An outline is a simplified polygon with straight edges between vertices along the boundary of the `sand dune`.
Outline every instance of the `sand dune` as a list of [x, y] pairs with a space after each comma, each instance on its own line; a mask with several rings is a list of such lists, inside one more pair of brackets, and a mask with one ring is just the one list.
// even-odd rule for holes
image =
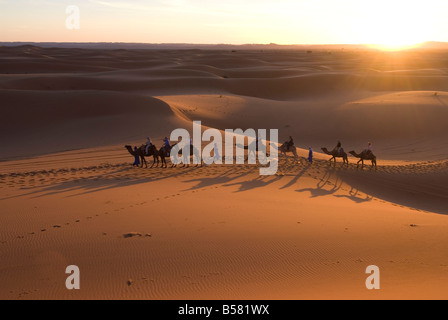
[[0, 128], [2, 149], [0, 158], [20, 157], [34, 155], [120, 143], [125, 143], [149, 135], [157, 135], [166, 128], [177, 128], [180, 123], [171, 111], [170, 107], [158, 99], [147, 96], [126, 94], [107, 91], [28, 91], [18, 90], [10, 91], [0, 90], [0, 98], [2, 102], [2, 115]]
[[[0, 201], [2, 207], [0, 229], [0, 299], [324, 299], [328, 298], [359, 299], [446, 298], [447, 247], [448, 153], [448, 131], [445, 124], [448, 114], [448, 60], [443, 52], [380, 53], [376, 52], [307, 51], [106, 50], [23, 47], [0, 47]], [[124, 149], [124, 144], [141, 145], [149, 135], [157, 145], [175, 128], [191, 129], [192, 120], [200, 120], [205, 127], [220, 129], [252, 128], [279, 129], [280, 143], [293, 135], [301, 163], [281, 159], [278, 175], [261, 177], [256, 165], [214, 165], [197, 168], [132, 168], [133, 157]], [[373, 142], [379, 168], [357, 167], [357, 159], [350, 157], [350, 166], [328, 164], [329, 156], [320, 153], [320, 147], [333, 148], [340, 139], [345, 150], [361, 151], [369, 141]], [[377, 264], [382, 271], [382, 290], [376, 292], [365, 290], [365, 268]], [[64, 269], [71, 263], [81, 267], [82, 291], [66, 290]], [[316, 153], [312, 166], [305, 159], [310, 145]]]

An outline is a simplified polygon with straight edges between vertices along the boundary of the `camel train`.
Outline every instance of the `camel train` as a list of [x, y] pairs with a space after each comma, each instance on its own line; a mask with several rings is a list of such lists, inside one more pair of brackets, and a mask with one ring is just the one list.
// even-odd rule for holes
[[[166, 158], [170, 158], [170, 152], [175, 145], [172, 146], [166, 145], [159, 149], [152, 145], [148, 148], [145, 144], [139, 148], [135, 147], [134, 149], [129, 145], [124, 146], [132, 156], [142, 159], [140, 161], [142, 169], [144, 165], [148, 169], [148, 163], [145, 157], [153, 157], [153, 162], [150, 168], [157, 167], [161, 164], [161, 168], [168, 168]], [[371, 161], [372, 168], [377, 168], [377, 159], [371, 149], [371, 143], [369, 143], [368, 148], [360, 153], [353, 151], [348, 152], [354, 157], [358, 158], [357, 167], [364, 168], [364, 161]], [[329, 160], [330, 164], [336, 165], [337, 161], [337, 158], [341, 158], [344, 165], [348, 167], [349, 164], [348, 155], [341, 146], [340, 141], [338, 144], [331, 152], [326, 147], [321, 148], [324, 153], [331, 156]], [[297, 153], [296, 147], [295, 147], [292, 139], [290, 136], [290, 140], [278, 147], [279, 157], [284, 157], [288, 163], [288, 153], [292, 153], [296, 162], [302, 162]], [[190, 155], [197, 159], [200, 159], [200, 155], [199, 151], [191, 145], [190, 148]], [[252, 149], [247, 146], [236, 145], [236, 146], [253, 152], [253, 147]], [[259, 151], [259, 144], [256, 140], [256, 150]], [[182, 167], [189, 167], [185, 160]], [[202, 166], [202, 159], [196, 166]], [[171, 167], [176, 167], [176, 164], [172, 163]], [[178, 155], [182, 155], [182, 150], [180, 150]]]

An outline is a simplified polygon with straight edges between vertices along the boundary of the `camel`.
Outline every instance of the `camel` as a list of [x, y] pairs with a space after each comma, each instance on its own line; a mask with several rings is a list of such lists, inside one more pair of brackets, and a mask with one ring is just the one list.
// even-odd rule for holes
[[[278, 150], [280, 152], [279, 156], [281, 155], [285, 156], [287, 164], [288, 160], [287, 153], [291, 153], [294, 155], [295, 161], [299, 162], [299, 157], [297, 153], [296, 147], [293, 145], [288, 148], [287, 143], [285, 143], [279, 147]], [[301, 164], [301, 161], [300, 162]]]
[[[170, 157], [170, 153], [172, 149], [177, 144], [173, 144], [175, 145], [169, 147], [165, 146], [162, 147], [159, 151], [159, 155], [161, 159], [162, 165], [162, 169], [165, 165], [165, 168], [167, 168], [167, 164], [166, 159]], [[192, 155], [197, 159], [201, 158], [200, 157], [199, 151], [191, 145], [190, 148], [190, 155]], [[184, 158], [184, 163], [182, 167], [189, 167], [189, 164], [186, 165], [185, 162], [187, 162], [187, 158], [185, 156]], [[178, 154], [182, 156], [182, 149], [180, 149]], [[202, 160], [201, 163], [196, 165], [196, 167], [201, 166], [202, 166]], [[176, 167], [177, 165], [173, 163], [171, 167]]]
[[364, 151], [359, 154], [354, 151], [350, 151], [349, 153], [355, 157], [360, 159], [357, 164], [358, 168], [361, 161], [362, 163], [362, 168], [364, 168], [364, 160], [369, 161], [369, 159], [372, 163], [372, 169], [374, 166], [376, 170], [377, 166], [377, 160], [376, 156], [372, 153], [369, 153], [369, 155], [365, 149]]
[[334, 160], [335, 165], [337, 161], [336, 158], [343, 158], [343, 164], [349, 165], [348, 157], [347, 153], [345, 153], [343, 148], [339, 154], [336, 150], [329, 152], [327, 148], [322, 148], [322, 150], [324, 153], [332, 156], [333, 157], [329, 160], [331, 164], [331, 161]]
[[157, 168], [160, 162], [159, 159], [159, 152], [153, 144], [148, 150], [148, 154], [146, 154], [146, 145], [142, 145], [141, 147], [137, 149], [137, 155], [134, 151], [131, 146], [127, 145], [125, 147], [131, 155], [135, 156], [136, 155], [140, 156], [141, 160], [141, 165], [142, 169], [144, 164], [148, 169], [148, 165], [146, 160], [145, 157], [149, 156], [153, 156], [154, 161], [151, 167], [152, 169], [154, 165], [156, 162], [157, 164]]
[[246, 150], [248, 150], [248, 154], [246, 160], [248, 160], [252, 153], [255, 158], [257, 156], [257, 152], [263, 150], [266, 152], [266, 156], [269, 156], [266, 145], [265, 145], [261, 142], [259, 140], [255, 140], [248, 146], [249, 145], [245, 145], [237, 144], [236, 147]]

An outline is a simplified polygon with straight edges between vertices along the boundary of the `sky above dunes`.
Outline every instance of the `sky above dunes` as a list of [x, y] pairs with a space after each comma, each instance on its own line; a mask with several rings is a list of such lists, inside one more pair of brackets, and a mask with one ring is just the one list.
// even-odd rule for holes
[[[426, 41], [448, 41], [448, 0], [427, 0], [423, 1], [407, 0], [269, 0], [132, 0], [0, 0], [0, 41], [73, 42], [134, 42], [157, 43], [232, 43], [237, 44], [252, 43], [307, 44], [343, 44], [372, 43], [398, 47]], [[71, 30], [66, 27], [67, 14], [65, 9], [70, 5], [75, 5], [79, 8], [80, 28]]]

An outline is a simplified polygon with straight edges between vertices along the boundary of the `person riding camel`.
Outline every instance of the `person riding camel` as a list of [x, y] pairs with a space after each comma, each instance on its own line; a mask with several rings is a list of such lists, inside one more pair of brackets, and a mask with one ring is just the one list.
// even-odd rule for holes
[[342, 145], [340, 141], [339, 140], [337, 145], [333, 150], [333, 152], [335, 152], [339, 155], [341, 155], [343, 151]]
[[163, 140], [164, 144], [164, 148], [165, 147], [169, 149], [171, 148], [170, 146], [170, 142], [168, 138], [166, 136]]
[[372, 144], [373, 143], [369, 142], [367, 147], [364, 151], [366, 155], [366, 156], [370, 156], [373, 155], [373, 149]]
[[295, 146], [294, 145], [294, 141], [291, 135], [289, 138], [289, 139], [290, 140], [285, 143], [288, 151], [290, 151], [291, 147]]
[[171, 149], [170, 142], [168, 138], [169, 137], [165, 137], [163, 140], [163, 147], [167, 156], [169, 156], [170, 151]]
[[152, 146], [152, 144], [150, 139], [148, 136], [145, 149], [146, 156], [147, 155], [149, 154], [149, 150]]

